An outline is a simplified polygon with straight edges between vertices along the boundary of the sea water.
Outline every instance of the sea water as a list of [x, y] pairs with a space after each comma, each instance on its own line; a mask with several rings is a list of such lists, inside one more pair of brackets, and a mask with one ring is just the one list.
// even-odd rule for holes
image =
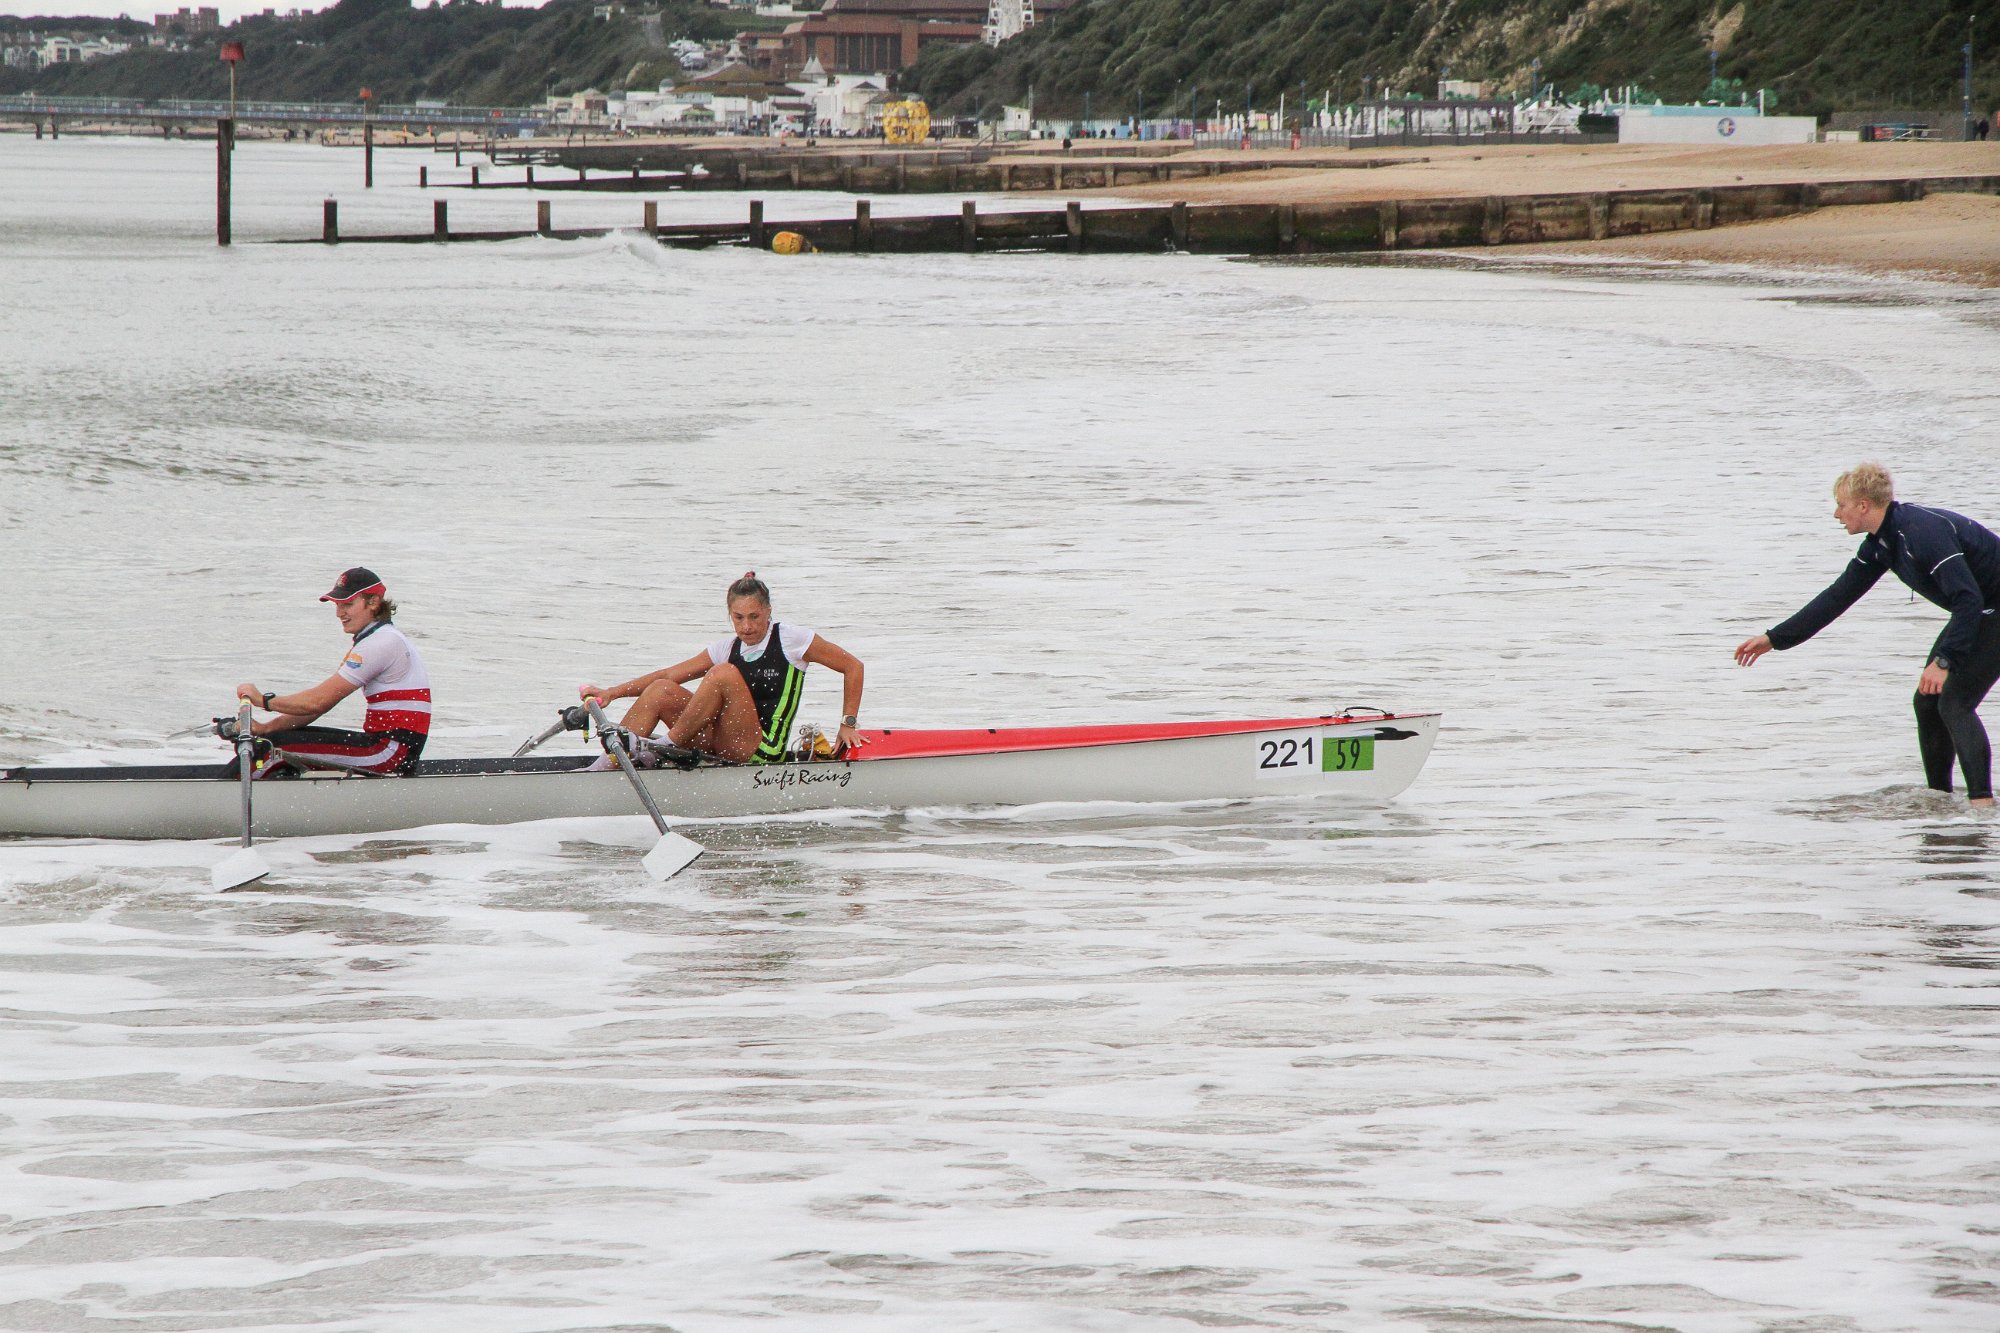
[[[776, 609], [865, 659], [867, 725], [1033, 724], [1301, 715], [1353, 705], [1445, 710], [1437, 751], [1411, 791], [1380, 810], [1297, 802], [885, 812], [688, 826], [711, 853], [664, 888], [638, 870], [651, 828], [640, 816], [274, 842], [272, 878], [243, 894], [209, 891], [222, 843], [0, 842], [0, 1327], [25, 1330], [1172, 1330], [1991, 1330], [2000, 1320], [1997, 827], [1921, 786], [1908, 695], [1942, 615], [1889, 581], [1812, 644], [1739, 670], [1729, 652], [1832, 579], [1854, 545], [1831, 520], [1830, 479], [1862, 457], [1887, 461], [1906, 495], [2000, 521], [2000, 308], [1978, 293], [1833, 275], [1245, 263], [1184, 256], [818, 256], [664, 250], [638, 235], [440, 247], [292, 247], [335, 194], [347, 232], [426, 229], [415, 154], [380, 153], [370, 195], [355, 152], [247, 143], [238, 150], [236, 247], [213, 246], [211, 145], [0, 136], [0, 762], [220, 760], [218, 742], [163, 738], [228, 708], [238, 682], [291, 691], [329, 675], [344, 643], [319, 593], [352, 563], [383, 573], [438, 690], [433, 756], [506, 753], [576, 691], [683, 659], [727, 631], [721, 589], [750, 567], [773, 584]], [[558, 225], [637, 223], [636, 198], [557, 195]], [[459, 195], [453, 225], [521, 225], [525, 196]], [[847, 214], [843, 195], [772, 196], [771, 218]], [[665, 199], [662, 220], [736, 216], [738, 198]], [[832, 723], [837, 683], [816, 672], [803, 717]]]

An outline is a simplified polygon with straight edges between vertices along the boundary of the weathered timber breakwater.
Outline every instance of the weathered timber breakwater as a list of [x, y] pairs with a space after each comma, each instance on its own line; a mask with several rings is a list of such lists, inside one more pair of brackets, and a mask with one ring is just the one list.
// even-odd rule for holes
[[[1085, 209], [1076, 201], [1053, 209], [981, 213], [968, 199], [957, 214], [875, 218], [868, 200], [857, 200], [852, 217], [768, 220], [761, 201], [751, 201], [744, 222], [660, 225], [656, 202], [645, 203], [641, 228], [664, 244], [681, 246], [744, 245], [762, 248], [780, 231], [796, 232], [818, 251], [895, 253], [1029, 250], [1059, 252], [1185, 252], [1219, 254], [1315, 253], [1533, 244], [1708, 229], [1843, 206], [1911, 202], [1938, 193], [2000, 194], [2000, 175], [1990, 175], [1307, 204], [1122, 206]], [[538, 235], [567, 239], [608, 234], [613, 228], [555, 228], [551, 201], [539, 200], [533, 229], [470, 232], [451, 229], [447, 200], [434, 200], [431, 231], [405, 234], [346, 236], [339, 232], [337, 202], [325, 203], [320, 243], [408, 243], [518, 239]]]
[[1265, 159], [1136, 159], [1089, 156], [992, 160], [972, 153], [793, 154], [718, 151], [664, 155], [621, 154], [630, 164], [608, 167], [582, 152], [563, 154], [555, 166], [528, 162], [521, 176], [502, 179], [473, 167], [465, 181], [433, 180], [427, 168], [421, 177], [426, 185], [459, 188], [650, 192], [673, 190], [821, 190], [869, 194], [1056, 192], [1071, 189], [1102, 189], [1275, 170], [1364, 170], [1425, 160], [1420, 158], [1358, 158], [1334, 155], [1303, 155], [1280, 161]]

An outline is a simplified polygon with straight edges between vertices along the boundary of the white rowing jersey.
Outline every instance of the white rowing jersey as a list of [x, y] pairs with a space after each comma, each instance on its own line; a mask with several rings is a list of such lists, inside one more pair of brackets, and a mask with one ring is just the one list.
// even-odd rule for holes
[[[808, 668], [803, 656], [817, 637], [814, 630], [781, 622], [778, 627], [780, 643], [785, 659], [802, 671]], [[730, 637], [715, 642], [708, 647], [707, 652], [712, 665], [722, 665], [730, 660], [731, 652], [738, 639]], [[763, 654], [771, 641], [768, 632], [764, 639], [753, 645], [743, 644], [743, 657], [746, 662], [755, 663]]]
[[377, 621], [358, 634], [336, 673], [365, 692], [366, 710], [364, 728], [367, 733], [406, 732], [427, 737], [431, 718], [431, 695], [426, 667], [410, 640], [390, 622]]

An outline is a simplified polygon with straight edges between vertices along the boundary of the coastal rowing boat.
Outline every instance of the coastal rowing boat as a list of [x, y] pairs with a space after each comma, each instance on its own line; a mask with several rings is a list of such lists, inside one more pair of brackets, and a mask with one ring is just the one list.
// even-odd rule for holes
[[[704, 762], [694, 768], [645, 770], [639, 777], [667, 816], [698, 820], [838, 809], [970, 808], [1058, 802], [1181, 802], [1266, 796], [1312, 796], [1359, 804], [1386, 802], [1412, 783], [1435, 741], [1440, 716], [1357, 710], [1342, 715], [1275, 720], [1002, 729], [865, 731], [853, 757], [755, 765]], [[315, 772], [256, 784], [253, 832], [259, 838], [376, 832], [451, 823], [500, 824], [542, 819], [639, 813], [634, 791], [620, 771], [583, 772], [592, 754], [423, 761], [411, 775], [389, 778]], [[241, 828], [239, 784], [218, 765], [0, 769], [0, 836], [201, 839], [235, 836]]]

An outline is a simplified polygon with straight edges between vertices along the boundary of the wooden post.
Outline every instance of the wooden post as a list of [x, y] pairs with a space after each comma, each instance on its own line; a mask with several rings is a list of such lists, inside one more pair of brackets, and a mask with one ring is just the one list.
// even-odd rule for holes
[[52, 116], [49, 123], [50, 129], [50, 135], [52, 140], [60, 140], [59, 120]]
[[640, 168], [636, 165], [631, 168], [630, 178], [633, 183], [639, 182], [640, 178]]
[[536, 228], [538, 233], [548, 235], [552, 230], [552, 216], [551, 202], [547, 200], [538, 200], [536, 207]]
[[1083, 247], [1084, 230], [1082, 212], [1080, 202], [1071, 201], [1066, 204], [1066, 247], [1068, 252], [1073, 254], [1080, 253]]
[[961, 211], [961, 247], [967, 253], [976, 253], [978, 229], [976, 201], [968, 199], [962, 202]]
[[1694, 225], [1696, 229], [1712, 229], [1714, 222], [1714, 193], [1712, 189], [1697, 189], [1695, 193], [1695, 218]]
[[447, 242], [450, 238], [448, 218], [448, 200], [438, 199], [433, 202], [433, 232], [434, 240]]
[[1297, 249], [1296, 209], [1293, 204], [1278, 205], [1275, 211], [1275, 219], [1279, 251], [1291, 251]]
[[480, 182], [480, 168], [475, 164], [471, 169], [471, 180], [470, 182], [473, 187], [478, 187]]
[[1482, 226], [1482, 242], [1488, 246], [1501, 244], [1504, 238], [1504, 204], [1499, 196], [1489, 196], [1485, 199]]
[[747, 188], [749, 171], [749, 164], [747, 159], [739, 158], [736, 164], [736, 171], [739, 188]]
[[419, 185], [420, 189], [427, 189], [428, 185], [428, 170], [427, 166], [420, 166], [419, 171]]
[[534, 167], [530, 165], [525, 168], [525, 184], [529, 187], [533, 187], [535, 183], [535, 176]]
[[800, 189], [802, 180], [802, 170], [800, 161], [794, 160], [789, 165], [790, 184], [794, 190]]
[[34, 119], [34, 134], [37, 141], [43, 140], [43, 127], [41, 119], [38, 117]]
[[643, 206], [643, 227], [649, 236], [656, 236], [658, 229], [658, 206], [657, 201], [646, 201]]
[[1184, 202], [1176, 202], [1171, 205], [1169, 221], [1171, 243], [1176, 250], [1185, 251], [1189, 250], [1189, 216], [1188, 205]]
[[1058, 161], [1053, 168], [1053, 189], [1060, 192], [1064, 187], [1064, 168], [1062, 162]]
[[326, 198], [323, 202], [323, 226], [322, 239], [325, 244], [336, 244], [338, 239], [337, 202], [334, 198]]
[[1591, 193], [1588, 198], [1589, 226], [1590, 239], [1597, 240], [1607, 239], [1609, 232], [1610, 201], [1607, 193]]
[[217, 163], [216, 238], [218, 246], [226, 247], [231, 244], [232, 162], [235, 127], [233, 119], [223, 118], [217, 120]]
[[577, 170], [579, 183], [587, 180], [587, 168], [578, 167]]
[[462, 166], [461, 149], [459, 132], [455, 130], [453, 140], [454, 166]]
[[1012, 191], [1013, 163], [1004, 163], [1000, 165], [1001, 179], [1000, 189], [1004, 192]]
[[899, 156], [896, 161], [896, 177], [898, 193], [907, 193], [908, 188], [907, 181], [907, 159]]
[[1393, 251], [1398, 245], [1399, 213], [1397, 201], [1393, 200], [1381, 201], [1378, 207], [1378, 243], [1381, 249]]
[[854, 249], [858, 251], [872, 251], [874, 247], [874, 238], [870, 200], [858, 199], [855, 206], [854, 237]]
[[373, 179], [373, 119], [364, 119], [364, 188], [372, 189]]
[[750, 200], [749, 205], [748, 238], [752, 248], [763, 249], [766, 243], [764, 233], [764, 205], [762, 200]]

